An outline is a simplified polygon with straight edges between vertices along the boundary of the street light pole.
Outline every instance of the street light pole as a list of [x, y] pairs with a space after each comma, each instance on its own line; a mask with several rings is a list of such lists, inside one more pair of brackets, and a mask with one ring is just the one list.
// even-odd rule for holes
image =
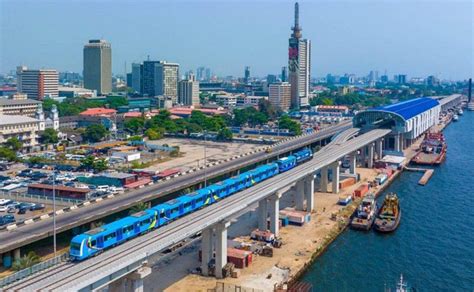
[[205, 135], [204, 133], [204, 187], [207, 187], [207, 158], [206, 147], [207, 143], [206, 139], [207, 131], [204, 131]]
[[53, 240], [54, 252], [54, 256], [55, 258], [57, 254], [56, 235], [56, 210], [55, 191], [55, 167], [53, 167]]

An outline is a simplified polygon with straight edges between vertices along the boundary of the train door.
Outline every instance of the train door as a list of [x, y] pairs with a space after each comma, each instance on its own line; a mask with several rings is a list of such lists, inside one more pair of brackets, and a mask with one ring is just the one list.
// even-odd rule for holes
[[139, 234], [140, 232], [140, 222], [135, 222], [134, 225], [134, 232], [135, 234]]
[[119, 228], [116, 233], [116, 240], [119, 241], [123, 239], [123, 233], [122, 228]]
[[103, 236], [98, 236], [97, 239], [97, 247], [99, 248], [103, 248], [104, 246], [104, 241]]

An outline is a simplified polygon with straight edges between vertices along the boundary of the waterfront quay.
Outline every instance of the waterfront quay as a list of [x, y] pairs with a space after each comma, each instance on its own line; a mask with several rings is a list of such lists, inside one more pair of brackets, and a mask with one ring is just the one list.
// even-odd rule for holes
[[[349, 220], [362, 198], [356, 198], [347, 206], [338, 205], [339, 195], [350, 195], [361, 186], [373, 181], [380, 172], [376, 169], [357, 166], [357, 172], [360, 176], [360, 180], [355, 184], [341, 190], [339, 194], [332, 193], [332, 187], [328, 187], [328, 192], [314, 192], [315, 209], [311, 214], [311, 220], [303, 226], [288, 225], [280, 230], [280, 238], [283, 243], [282, 248], [273, 250], [273, 257], [254, 256], [249, 268], [242, 269], [240, 278], [227, 278], [222, 280], [196, 275], [189, 275], [188, 270], [199, 265], [198, 254], [199, 244], [180, 253], [173, 261], [166, 261], [166, 267], [161, 263], [154, 266], [158, 278], [150, 278], [146, 280], [150, 285], [166, 291], [204, 291], [224, 286], [233, 289], [237, 287], [252, 289], [256, 291], [272, 291], [276, 288], [287, 288], [298, 281], [307, 270], [326, 250], [330, 245], [348, 226]], [[371, 193], [378, 197], [398, 178], [410, 161], [418, 152], [423, 136], [419, 136], [410, 146], [403, 150], [405, 161], [399, 169], [395, 170], [384, 184], [372, 186], [367, 194]], [[235, 235], [239, 241], [250, 240], [248, 235], [254, 226], [257, 210], [238, 218], [240, 227], [236, 230], [229, 229], [229, 235]], [[439, 123], [433, 126], [431, 131], [441, 131], [452, 122], [451, 115], [446, 115], [441, 118]], [[295, 194], [289, 191], [283, 205], [291, 206], [295, 204]], [[315, 190], [321, 186], [317, 182]], [[246, 227], [244, 231], [242, 225]]]

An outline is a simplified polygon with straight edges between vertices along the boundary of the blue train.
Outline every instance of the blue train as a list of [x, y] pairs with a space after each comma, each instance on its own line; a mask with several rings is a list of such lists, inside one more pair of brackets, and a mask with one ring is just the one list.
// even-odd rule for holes
[[171, 200], [157, 205], [149, 209], [134, 214], [116, 221], [88, 231], [82, 234], [76, 235], [72, 240], [70, 246], [70, 259], [78, 261], [84, 260], [97, 254], [104, 250], [120, 244], [128, 240], [160, 227], [176, 219], [215, 202], [269, 178], [293, 168], [297, 165], [311, 159], [313, 155], [310, 149], [306, 148], [288, 156], [280, 159], [273, 163], [262, 165], [236, 176]]

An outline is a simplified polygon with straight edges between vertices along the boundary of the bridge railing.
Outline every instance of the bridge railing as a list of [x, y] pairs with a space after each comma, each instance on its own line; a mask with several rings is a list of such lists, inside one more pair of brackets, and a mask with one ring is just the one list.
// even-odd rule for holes
[[69, 257], [69, 253], [64, 253], [60, 255], [40, 263], [34, 265], [28, 268], [21, 270], [1, 279], [0, 280], [0, 288], [8, 285], [12, 283], [25, 278], [31, 275], [41, 271], [49, 268], [63, 262], [67, 261]]

